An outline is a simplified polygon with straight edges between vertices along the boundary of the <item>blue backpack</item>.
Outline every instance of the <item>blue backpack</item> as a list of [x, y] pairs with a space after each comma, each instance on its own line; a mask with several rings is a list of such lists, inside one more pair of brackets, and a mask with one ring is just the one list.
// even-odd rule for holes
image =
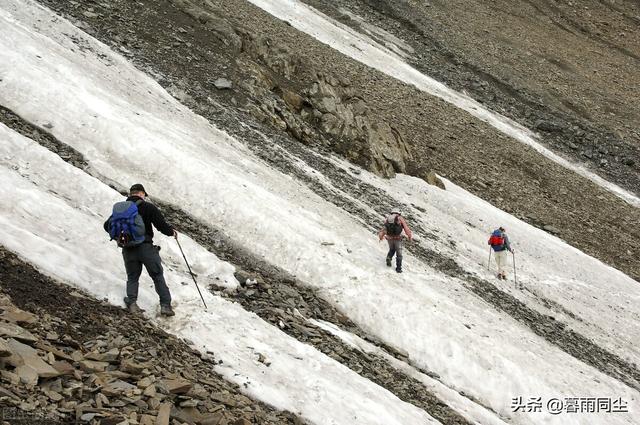
[[116, 240], [118, 247], [133, 247], [139, 245], [145, 241], [146, 231], [144, 223], [138, 211], [138, 207], [144, 200], [139, 200], [135, 202], [129, 201], [124, 201], [114, 204], [112, 214], [109, 223], [109, 233], [112, 240]]

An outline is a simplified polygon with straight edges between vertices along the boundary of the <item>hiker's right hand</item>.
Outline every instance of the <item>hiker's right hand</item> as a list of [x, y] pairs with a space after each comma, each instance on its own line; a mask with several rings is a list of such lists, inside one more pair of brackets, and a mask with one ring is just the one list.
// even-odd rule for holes
[[174, 228], [173, 233], [173, 237], [177, 239], [178, 237], [178, 233]]

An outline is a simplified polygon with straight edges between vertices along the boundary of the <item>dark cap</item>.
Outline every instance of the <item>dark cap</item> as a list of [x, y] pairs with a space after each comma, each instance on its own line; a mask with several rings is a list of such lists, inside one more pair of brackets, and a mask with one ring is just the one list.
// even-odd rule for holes
[[505, 230], [505, 228], [501, 226], [500, 225], [499, 230], [500, 230], [504, 232]]
[[141, 184], [135, 184], [133, 185], [132, 185], [129, 191], [129, 193], [138, 192], [144, 192], [146, 196], [148, 194], [143, 185]]

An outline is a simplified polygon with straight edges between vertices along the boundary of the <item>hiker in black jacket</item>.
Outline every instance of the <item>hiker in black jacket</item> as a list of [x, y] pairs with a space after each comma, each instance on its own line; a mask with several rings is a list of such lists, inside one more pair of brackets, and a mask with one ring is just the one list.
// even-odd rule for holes
[[[171, 304], [171, 295], [163, 275], [163, 270], [159, 253], [159, 247], [153, 245], [153, 227], [167, 236], [177, 237], [177, 233], [173, 227], [167, 223], [159, 209], [153, 204], [145, 201], [147, 194], [142, 184], [135, 184], [130, 188], [129, 195], [126, 201], [133, 203], [137, 206], [137, 213], [144, 224], [144, 242], [129, 246], [122, 245], [122, 253], [127, 276], [126, 294], [125, 303], [130, 312], [137, 313], [141, 311], [137, 303], [139, 281], [143, 264], [154, 283], [155, 289], [159, 296], [162, 316], [174, 316]], [[104, 230], [111, 234], [113, 214], [104, 224]]]

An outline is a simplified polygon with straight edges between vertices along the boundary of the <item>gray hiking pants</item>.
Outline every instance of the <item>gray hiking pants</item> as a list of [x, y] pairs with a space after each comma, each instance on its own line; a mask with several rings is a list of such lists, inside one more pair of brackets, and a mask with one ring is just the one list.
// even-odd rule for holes
[[403, 245], [403, 240], [401, 239], [395, 240], [389, 239], [387, 240], [389, 247], [389, 251], [386, 258], [392, 259], [395, 253], [396, 257], [396, 268], [401, 270], [402, 266], [402, 262], [403, 256], [402, 257]]
[[129, 303], [135, 302], [138, 296], [139, 280], [142, 270], [143, 264], [153, 281], [156, 291], [159, 296], [161, 305], [171, 305], [171, 297], [170, 292], [163, 275], [163, 269], [159, 252], [159, 248], [149, 243], [142, 243], [141, 245], [129, 248], [123, 248], [122, 251], [127, 277], [126, 293]]

